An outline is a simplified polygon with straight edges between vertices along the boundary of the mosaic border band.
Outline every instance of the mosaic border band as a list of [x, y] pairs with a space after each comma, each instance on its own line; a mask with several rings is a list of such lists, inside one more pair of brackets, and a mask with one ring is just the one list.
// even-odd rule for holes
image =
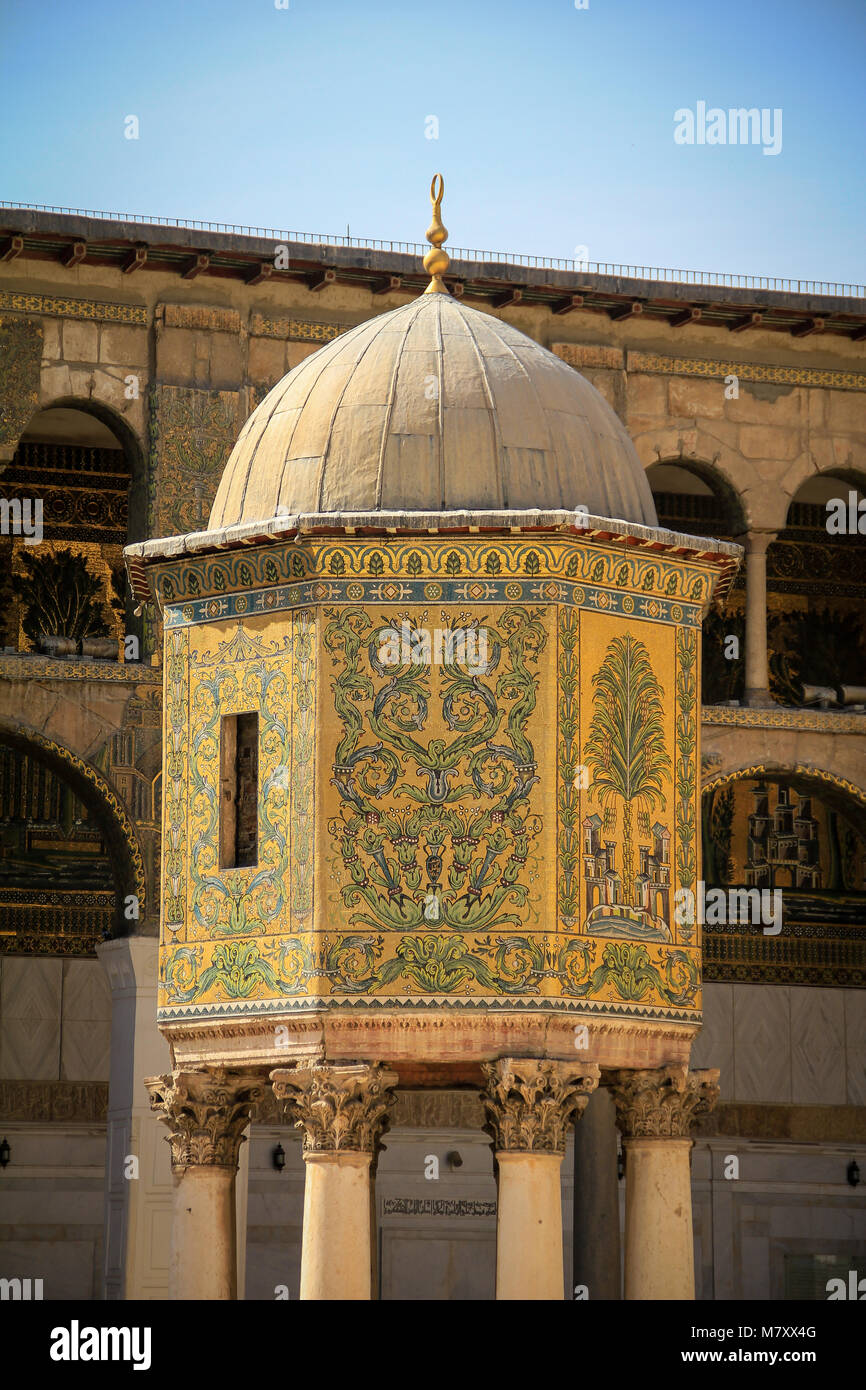
[[302, 320], [292, 317], [272, 317], [257, 312], [251, 316], [249, 332], [253, 336], [292, 341], [327, 343], [356, 325], [343, 322], [335, 323]]
[[866, 735], [866, 714], [846, 713], [842, 711], [822, 711], [803, 709], [731, 707], [702, 706], [701, 721], [704, 726], [739, 726], [798, 729], [830, 733], [847, 732]]
[[700, 1025], [703, 1017], [701, 1010], [686, 1008], [673, 1011], [662, 1006], [618, 1005], [609, 1001], [582, 999], [548, 999], [540, 1006], [538, 996], [498, 998], [478, 995], [459, 1002], [451, 996], [427, 996], [375, 999], [368, 995], [361, 997], [355, 995], [311, 996], [299, 999], [288, 997], [279, 999], [176, 1006], [161, 1006], [157, 1012], [158, 1024], [225, 1021], [241, 1018], [250, 1018], [262, 1022], [269, 1016], [302, 1016], [328, 1013], [337, 1009], [350, 1011], [369, 1010], [398, 1014], [408, 1011], [446, 1011], [461, 1014], [525, 1013], [536, 1016], [545, 1013], [581, 1015], [598, 1014], [606, 1019], [637, 1020]]
[[67, 297], [7, 291], [0, 291], [0, 310], [10, 310], [27, 313], [35, 313], [82, 320], [114, 322], [147, 327], [147, 308], [143, 306], [80, 299]]
[[819, 368], [747, 363], [741, 361], [688, 358], [638, 351], [629, 351], [627, 355], [627, 372], [719, 379], [734, 374], [739, 380], [784, 385], [823, 387], [841, 390], [866, 391], [866, 373], [862, 373]]
[[698, 604], [654, 598], [635, 599], [631, 594], [567, 580], [439, 580], [435, 581], [403, 579], [398, 581], [319, 579], [275, 586], [248, 594], [235, 594], [166, 605], [163, 618], [167, 630], [284, 611], [325, 602], [370, 603], [470, 603], [548, 602], [663, 623], [685, 623], [698, 629], [701, 624], [701, 608]]

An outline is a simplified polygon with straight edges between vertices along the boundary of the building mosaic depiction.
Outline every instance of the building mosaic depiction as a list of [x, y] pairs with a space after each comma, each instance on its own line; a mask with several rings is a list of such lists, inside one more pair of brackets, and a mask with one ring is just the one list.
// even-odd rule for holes
[[[858, 296], [636, 279], [448, 256], [437, 175], [426, 255], [287, 240], [287, 269], [274, 270], [274, 239], [3, 208], [0, 218], [0, 446], [5, 598], [0, 683], [0, 1121], [10, 1154], [0, 1177], [0, 1275], [43, 1278], [50, 1298], [769, 1299], [823, 1297], [828, 1276], [866, 1265], [866, 1227], [851, 1164], [866, 1164], [866, 569], [857, 508], [866, 486], [866, 301]], [[677, 911], [706, 887], [782, 890], [781, 929]], [[830, 533], [826, 502], [844, 496], [855, 528]]]

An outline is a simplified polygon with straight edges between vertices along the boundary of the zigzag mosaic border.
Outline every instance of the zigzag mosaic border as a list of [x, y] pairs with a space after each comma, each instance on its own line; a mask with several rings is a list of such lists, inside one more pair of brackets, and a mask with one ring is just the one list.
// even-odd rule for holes
[[597, 1013], [605, 1018], [642, 1019], [700, 1025], [703, 1013], [695, 1009], [668, 1010], [661, 1006], [621, 1005], [608, 1001], [553, 999], [545, 1000], [542, 1007], [537, 996], [526, 998], [516, 996], [500, 999], [484, 996], [458, 1001], [451, 996], [429, 996], [408, 999], [402, 1002], [392, 997], [379, 1001], [369, 996], [336, 995], [332, 996], [305, 996], [303, 1001], [289, 998], [238, 1003], [234, 1005], [227, 1003], [158, 1008], [158, 1023], [225, 1020], [248, 1017], [260, 1020], [270, 1015], [303, 1015], [334, 1010], [376, 1010], [388, 1013], [407, 1011], [445, 1010], [467, 1013], [477, 1012], [490, 1013], [526, 1012], [535, 1015], [541, 1012], [582, 1015]]

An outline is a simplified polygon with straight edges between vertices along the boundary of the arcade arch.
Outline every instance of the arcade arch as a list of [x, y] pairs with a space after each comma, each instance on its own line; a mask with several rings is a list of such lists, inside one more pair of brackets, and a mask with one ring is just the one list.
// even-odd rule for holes
[[[731, 483], [712, 465], [700, 460], [677, 458], [660, 461], [647, 469], [647, 476], [653, 493], [660, 525], [668, 529], [729, 540], [740, 539], [747, 528], [746, 515], [741, 498]], [[744, 576], [741, 569], [723, 604], [712, 608], [704, 620], [702, 651], [702, 699], [705, 704], [742, 702], [745, 689], [744, 647], [746, 598]]]
[[89, 649], [101, 659], [117, 659], [121, 637], [137, 629], [130, 609], [122, 563], [122, 546], [141, 531], [144, 466], [138, 443], [128, 425], [107, 406], [64, 397], [40, 408], [25, 427], [4, 477], [4, 496], [9, 520], [0, 541], [5, 576], [1, 646], [21, 651], [43, 650], [55, 654], [79, 653], [84, 640], [101, 642], [101, 647]]
[[131, 934], [146, 911], [144, 862], [136, 831], [116, 793], [98, 770], [67, 748], [30, 729], [0, 719], [0, 907], [5, 931], [14, 931], [14, 937], [6, 938], [6, 949], [19, 954], [91, 954], [100, 939]]
[[768, 624], [770, 692], [781, 704], [843, 708], [866, 703], [866, 501], [866, 481], [862, 474], [841, 470], [812, 476], [801, 484], [788, 507], [785, 527], [770, 544], [767, 554]]

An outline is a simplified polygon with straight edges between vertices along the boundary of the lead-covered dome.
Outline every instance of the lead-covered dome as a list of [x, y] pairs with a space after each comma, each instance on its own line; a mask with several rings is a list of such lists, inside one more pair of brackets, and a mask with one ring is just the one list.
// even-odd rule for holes
[[209, 529], [268, 520], [278, 513], [466, 510], [587, 507], [591, 514], [656, 526], [657, 518], [648, 481], [632, 443], [612, 408], [592, 385], [559, 358], [510, 325], [468, 307], [446, 293], [431, 293], [341, 334], [287, 374], [249, 417], [228, 460], [211, 512]]

